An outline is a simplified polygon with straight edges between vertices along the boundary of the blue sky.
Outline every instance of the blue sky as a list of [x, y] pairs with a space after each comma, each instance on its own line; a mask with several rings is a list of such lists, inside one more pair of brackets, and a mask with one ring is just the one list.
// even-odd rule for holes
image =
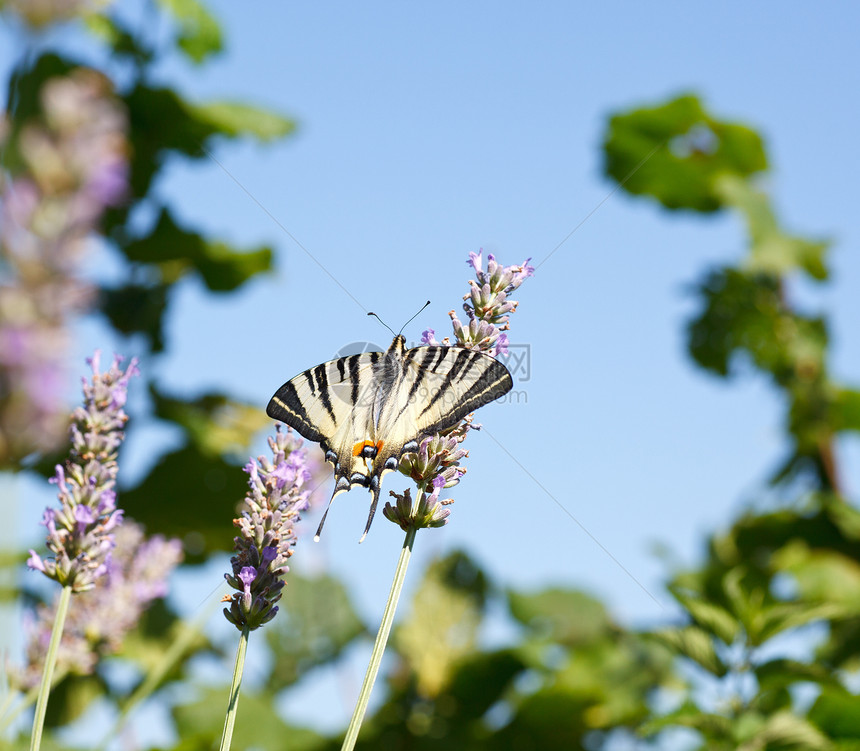
[[[856, 181], [860, 144], [856, 135], [860, 63], [856, 41], [858, 6], [844, 2], [812, 7], [802, 3], [542, 3], [238, 3], [213, 2], [227, 34], [227, 53], [199, 71], [174, 60], [161, 73], [195, 98], [245, 98], [296, 117], [298, 133], [274, 148], [235, 143], [216, 150], [216, 163], [172, 164], [159, 188], [182, 217], [242, 244], [273, 243], [278, 251], [278, 272], [229, 297], [208, 296], [196, 282], [183, 283], [170, 319], [169, 358], [152, 364], [171, 389], [191, 396], [216, 387], [264, 405], [280, 383], [358, 339], [387, 345], [391, 336], [319, 268], [321, 263], [360, 303], [398, 329], [428, 298], [433, 303], [405, 332], [413, 342], [427, 326], [447, 334], [448, 314], [467, 290], [467, 254], [482, 247], [508, 264], [532, 257], [538, 273], [519, 289], [510, 337], [531, 349], [531, 373], [519, 402], [489, 406], [478, 414], [487, 432], [469, 437], [470, 460], [447, 528], [418, 535], [412, 584], [429, 556], [466, 545], [501, 587], [580, 586], [600, 594], [625, 622], [647, 623], [668, 617], [672, 609], [660, 586], [671, 566], [654, 554], [655, 543], [667, 546], [675, 560], [693, 563], [707, 534], [757, 498], [764, 479], [782, 455], [781, 404], [762, 379], [744, 376], [728, 384], [695, 370], [685, 352], [683, 326], [696, 304], [687, 289], [713, 264], [734, 262], [744, 251], [744, 228], [732, 217], [680, 216], [617, 192], [601, 174], [600, 145], [608, 114], [692, 90], [717, 117], [744, 121], [763, 131], [772, 163], [767, 185], [787, 226], [795, 232], [833, 238], [833, 281], [824, 287], [798, 286], [791, 291], [798, 302], [833, 314], [833, 369], [839, 378], [860, 380], [860, 263]], [[294, 560], [298, 568], [331, 571], [346, 580], [371, 623], [380, 615], [403, 533], [379, 517], [366, 543], [357, 546], [370, 496], [359, 488], [337, 499], [320, 544], [309, 542], [319, 516], [310, 516]], [[172, 438], [149, 429], [130, 441], [126, 461], [140, 471]], [[846, 486], [856, 494], [860, 480], [860, 444], [852, 438], [839, 446]], [[74, 356], [115, 346], [96, 325], [84, 324]], [[237, 186], [236, 180], [304, 246], [304, 252]], [[17, 49], [4, 30], [0, 50], [4, 70]], [[404, 488], [406, 482], [389, 474], [383, 490]]]

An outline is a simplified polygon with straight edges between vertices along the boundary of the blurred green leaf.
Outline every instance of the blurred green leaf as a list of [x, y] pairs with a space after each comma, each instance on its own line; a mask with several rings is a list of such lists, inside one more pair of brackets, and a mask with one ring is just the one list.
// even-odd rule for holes
[[740, 625], [736, 618], [726, 610], [718, 605], [694, 596], [690, 596], [677, 587], [669, 587], [674, 596], [690, 615], [694, 622], [720, 639], [727, 645], [733, 644], [740, 630]]
[[[277, 133], [286, 134], [293, 128], [292, 121], [272, 113], [243, 105], [216, 103], [190, 103], [170, 88], [153, 88], [139, 82], [134, 88], [122, 97], [129, 112], [132, 153], [131, 185], [133, 198], [142, 198], [147, 195], [154, 175], [160, 170], [170, 153], [175, 152], [197, 160], [206, 157], [210, 139], [217, 136], [236, 137], [247, 135], [268, 141]], [[250, 112], [256, 112], [260, 122], [253, 122]]]
[[333, 661], [358, 637], [365, 633], [365, 628], [355, 611], [345, 586], [339, 581], [328, 576], [303, 576], [292, 570], [288, 574], [278, 617], [266, 627], [265, 636], [272, 653], [273, 667], [267, 683], [272, 690], [278, 690], [297, 681], [314, 667]]
[[791, 574], [798, 586], [800, 595], [803, 599], [827, 603], [838, 603], [845, 613], [860, 614], [860, 562], [835, 551], [829, 550], [813, 550], [803, 541], [797, 539], [774, 553], [774, 566]]
[[691, 659], [716, 676], [721, 677], [728, 673], [728, 668], [718, 656], [711, 638], [707, 632], [697, 626], [689, 626], [676, 628], [666, 628], [655, 631], [651, 636], [664, 645], [677, 655]]
[[786, 234], [780, 229], [767, 194], [757, 190], [747, 181], [735, 176], [726, 175], [716, 180], [715, 184], [717, 193], [722, 196], [725, 202], [739, 209], [746, 219], [751, 243], [751, 255], [746, 267], [749, 272], [780, 275], [800, 268], [816, 279], [823, 280], [827, 278], [828, 272], [825, 262], [825, 256], [829, 243], [821, 241], [812, 241]]
[[833, 406], [834, 412], [834, 430], [845, 430], [860, 431], [860, 391], [848, 388], [839, 388], [836, 393]]
[[205, 453], [198, 447], [190, 445], [161, 457], [146, 478], [137, 487], [120, 491], [121, 506], [132, 516], [146, 526], [148, 533], [159, 533], [183, 539], [186, 555], [196, 560], [205, 552], [231, 549], [234, 529], [232, 523], [247, 488], [247, 477], [238, 466], [228, 463], [222, 458]]
[[612, 116], [604, 142], [605, 172], [631, 194], [652, 196], [669, 209], [683, 208], [701, 212], [714, 212], [723, 206], [723, 199], [716, 187], [716, 178], [726, 174], [744, 177], [766, 169], [767, 162], [761, 137], [753, 130], [740, 124], [718, 121], [708, 114], [695, 96], [685, 95], [653, 108], [642, 108]]
[[123, 250], [130, 261], [158, 265], [163, 280], [171, 285], [191, 270], [199, 272], [209, 290], [221, 292], [234, 290], [256, 274], [272, 269], [272, 250], [268, 247], [261, 247], [249, 252], [239, 252], [223, 243], [206, 241], [199, 233], [180, 228], [167, 208], [162, 208], [156, 226], [147, 234], [125, 244]]
[[[252, 693], [246, 689], [242, 691], [239, 701], [232, 747], [238, 749], [259, 749], [263, 751], [310, 751], [319, 747], [324, 739], [314, 731], [286, 724], [277, 714], [275, 693]], [[195, 702], [174, 707], [173, 712], [179, 737], [194, 739], [194, 744], [189, 748], [198, 748], [197, 741], [208, 744], [206, 748], [216, 747], [223, 727], [227, 706], [229, 690], [227, 686], [196, 692], [199, 697]]]
[[164, 317], [168, 302], [169, 286], [161, 284], [145, 285], [130, 283], [117, 288], [101, 288], [100, 310], [115, 330], [127, 335], [142, 333], [148, 341], [151, 352], [161, 352], [164, 348], [164, 335], [163, 331]]
[[502, 649], [497, 651], [487, 652], [477, 651], [462, 660], [456, 665], [445, 695], [437, 700], [444, 705], [450, 701], [454, 703], [459, 722], [478, 720], [498, 701], [508, 693], [513, 681], [526, 668], [521, 659], [513, 650]]
[[856, 696], [843, 691], [825, 690], [814, 703], [808, 714], [809, 720], [833, 739], [860, 739], [860, 696]]
[[106, 684], [96, 675], [70, 675], [52, 687], [46, 713], [45, 727], [55, 728], [67, 725], [82, 716], [92, 703], [107, 693]]
[[694, 703], [688, 700], [680, 707], [662, 716], [650, 719], [639, 728], [639, 734], [647, 737], [652, 736], [668, 728], [677, 727], [691, 728], [699, 731], [707, 738], [713, 740], [720, 739], [724, 740], [733, 737], [733, 729], [731, 720], [725, 716], [704, 711]]
[[199, 64], [211, 55], [222, 50], [223, 44], [221, 29], [217, 21], [203, 4], [195, 0], [158, 0], [160, 5], [173, 15], [179, 26], [177, 45], [192, 61]]
[[753, 669], [761, 691], [771, 691], [777, 689], [786, 688], [798, 682], [810, 682], [817, 683], [823, 686], [838, 686], [839, 682], [833, 671], [823, 666], [813, 663], [806, 663], [786, 658], [777, 658], [755, 666]]
[[586, 720], [588, 710], [587, 701], [571, 692], [555, 688], [548, 688], [526, 697], [519, 706], [515, 715], [510, 723], [493, 735], [487, 747], [496, 751], [585, 751], [584, 736], [592, 727]]
[[246, 135], [252, 135], [262, 142], [268, 142], [290, 134], [296, 129], [295, 121], [268, 110], [239, 102], [217, 101], [203, 104], [190, 105], [189, 109], [198, 121], [209, 125], [220, 134], [235, 137]]
[[802, 718], [796, 716], [790, 712], [784, 711], [768, 717], [762, 728], [752, 737], [738, 747], [738, 751], [830, 751], [831, 745], [829, 741], [814, 725]]
[[536, 633], [539, 637], [574, 646], [591, 643], [606, 632], [610, 622], [604, 607], [595, 597], [579, 591], [558, 589], [548, 589], [535, 594], [525, 594], [512, 591], [508, 591], [508, 601], [511, 614], [515, 619]]
[[408, 615], [397, 628], [394, 635], [394, 643], [415, 674], [418, 693], [427, 698], [435, 697], [449, 681], [457, 661], [474, 651], [478, 627], [481, 621], [487, 585], [483, 572], [463, 552], [455, 552], [443, 558], [433, 561], [426, 570], [422, 581], [414, 595]]
[[688, 326], [690, 354], [701, 367], [727, 377], [735, 354], [744, 350], [758, 367], [772, 374], [777, 383], [786, 385], [798, 380], [810, 383], [823, 372], [824, 352], [828, 341], [824, 319], [808, 318], [789, 312], [783, 304], [781, 284], [777, 278], [766, 274], [748, 274], [729, 268], [711, 271], [699, 288], [703, 304], [701, 312]]
[[240, 459], [246, 456], [256, 434], [272, 423], [260, 406], [235, 401], [222, 394], [207, 394], [192, 400], [167, 396], [154, 385], [150, 385], [150, 393], [152, 397], [154, 416], [181, 426], [186, 432], [191, 442], [205, 454]]

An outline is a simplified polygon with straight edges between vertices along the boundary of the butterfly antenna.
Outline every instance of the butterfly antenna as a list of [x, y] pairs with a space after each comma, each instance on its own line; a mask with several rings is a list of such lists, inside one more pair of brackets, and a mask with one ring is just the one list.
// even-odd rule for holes
[[370, 316], [376, 317], [379, 322], [393, 334], [395, 333], [393, 331], [376, 313], [372, 312], [368, 312], [367, 315]]
[[432, 303], [428, 300], [415, 315], [406, 322], [398, 333], [398, 337], [410, 322], [411, 323], [418, 315]]

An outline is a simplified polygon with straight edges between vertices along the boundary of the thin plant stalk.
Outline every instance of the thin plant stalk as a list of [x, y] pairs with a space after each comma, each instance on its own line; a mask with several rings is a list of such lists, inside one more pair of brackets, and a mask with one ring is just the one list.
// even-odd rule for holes
[[340, 751], [350, 751], [354, 748], [362, 724], [388, 639], [410, 559], [417, 529], [410, 527], [407, 532], [395, 572], [394, 578], [366, 673], [353, 714]]
[[57, 610], [50, 643], [46, 656], [44, 670], [37, 700], [30, 746], [30, 751], [37, 751], [40, 747], [48, 699], [52, 684], [54, 670], [58, 655], [63, 630], [72, 593], [71, 584], [63, 587], [57, 606]]
[[250, 629], [246, 626], [241, 632], [237, 653], [232, 683], [230, 691], [230, 697], [219, 751], [226, 751], [230, 749], [235, 722], [238, 705], [239, 694], [243, 672]]

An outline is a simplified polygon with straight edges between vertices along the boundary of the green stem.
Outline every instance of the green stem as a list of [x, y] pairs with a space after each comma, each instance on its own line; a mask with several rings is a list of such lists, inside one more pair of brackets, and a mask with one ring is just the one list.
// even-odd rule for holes
[[230, 697], [219, 751], [226, 751], [230, 749], [237, 710], [239, 694], [249, 636], [249, 630], [246, 626], [241, 632], [234, 670], [233, 679], [230, 691]]
[[341, 751], [351, 751], [354, 747], [368, 706], [370, 695], [378, 673], [384, 651], [390, 632], [399, 598], [401, 593], [417, 530], [411, 527], [406, 534], [394, 578], [366, 673], [353, 714], [348, 727]]
[[41, 684], [37, 701], [31, 738], [30, 751], [37, 751], [40, 747], [48, 699], [52, 684], [53, 674], [59, 650], [64, 625], [72, 592], [71, 586], [64, 586], [59, 599], [50, 644], [46, 656]]

